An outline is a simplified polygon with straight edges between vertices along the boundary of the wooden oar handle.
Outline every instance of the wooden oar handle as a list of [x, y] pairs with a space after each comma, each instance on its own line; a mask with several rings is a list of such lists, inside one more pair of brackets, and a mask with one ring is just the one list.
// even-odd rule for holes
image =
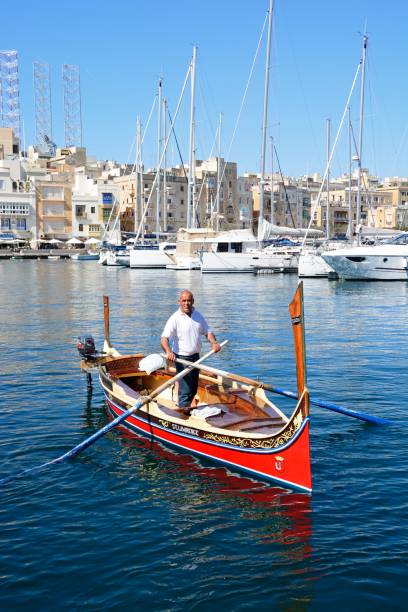
[[109, 296], [105, 295], [103, 296], [104, 314], [105, 335], [105, 339], [109, 344]]

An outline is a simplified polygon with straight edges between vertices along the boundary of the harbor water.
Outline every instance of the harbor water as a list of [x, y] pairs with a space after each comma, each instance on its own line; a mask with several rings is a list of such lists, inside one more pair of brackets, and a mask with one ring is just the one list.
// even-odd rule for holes
[[[2, 610], [139, 610], [194, 611], [270, 609], [275, 610], [393, 610], [406, 609], [408, 602], [408, 457], [407, 283], [347, 282], [312, 279], [304, 281], [308, 379], [311, 396], [392, 420], [393, 426], [374, 425], [311, 406], [312, 496], [294, 493], [244, 476], [144, 439], [131, 439], [115, 429], [70, 462], [53, 465], [0, 487], [0, 598]], [[219, 339], [230, 340], [223, 352], [211, 358], [211, 364], [290, 390], [296, 391], [292, 331], [287, 307], [297, 286], [297, 275], [202, 275], [198, 272], [148, 271], [101, 267], [96, 261], [0, 261], [0, 478], [58, 457], [108, 422], [103, 397], [95, 376], [93, 392], [88, 390], [75, 345], [77, 336], [90, 332], [101, 349], [103, 338], [103, 294], [111, 296], [111, 343], [124, 353], [160, 351], [159, 340], [166, 318], [176, 309], [179, 290], [188, 287], [195, 293], [197, 307], [207, 318]], [[288, 414], [295, 406], [290, 399], [271, 396]]]

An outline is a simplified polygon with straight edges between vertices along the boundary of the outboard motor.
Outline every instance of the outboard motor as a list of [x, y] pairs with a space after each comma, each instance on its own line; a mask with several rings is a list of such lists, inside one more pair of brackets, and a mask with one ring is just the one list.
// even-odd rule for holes
[[82, 336], [78, 337], [77, 345], [76, 345], [79, 353], [84, 359], [88, 360], [92, 360], [97, 358], [97, 352], [95, 347], [95, 343], [93, 337], [89, 335], [85, 335], [87, 336]]

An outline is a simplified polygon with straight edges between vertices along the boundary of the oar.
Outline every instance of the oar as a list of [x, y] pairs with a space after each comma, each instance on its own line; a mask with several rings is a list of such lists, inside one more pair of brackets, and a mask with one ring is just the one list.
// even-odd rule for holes
[[[41, 469], [59, 462], [71, 459], [90, 446], [100, 438], [122, 422], [129, 416], [133, 414], [143, 406], [151, 401], [167, 388], [188, 374], [192, 370], [194, 366], [201, 363], [216, 352], [212, 349], [192, 365], [193, 362], [187, 362], [189, 366], [158, 387], [149, 395], [144, 397], [133, 405], [131, 408], [99, 430], [79, 444], [59, 457], [52, 460], [41, 465], [29, 468], [15, 475], [9, 476], [0, 480], [0, 485], [5, 484], [24, 475]], [[221, 348], [229, 341], [226, 340], [219, 344]]]
[[[198, 361], [193, 363], [193, 367], [197, 367], [198, 369], [242, 383], [258, 387], [283, 396], [298, 400], [298, 396], [294, 393], [290, 391], [286, 391], [277, 387], [272, 386], [253, 379], [238, 375], [205, 365], [201, 366]], [[310, 403], [314, 405], [371, 423], [385, 425], [393, 425], [396, 424], [392, 421], [353, 410], [330, 402], [326, 402], [317, 398], [315, 399], [310, 398]], [[175, 360], [184, 365], [192, 363], [179, 358]]]

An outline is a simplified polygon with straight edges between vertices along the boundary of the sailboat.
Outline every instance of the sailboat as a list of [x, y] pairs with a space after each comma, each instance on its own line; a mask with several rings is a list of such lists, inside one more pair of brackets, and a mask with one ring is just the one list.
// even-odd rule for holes
[[267, 127], [271, 39], [273, 7], [273, 0], [269, 0], [268, 27], [265, 70], [262, 133], [261, 170], [259, 184], [260, 196], [260, 205], [257, 237], [250, 229], [240, 230], [232, 230], [213, 236], [211, 247], [200, 252], [201, 273], [217, 273], [221, 272], [234, 273], [250, 273], [267, 269], [281, 271], [297, 269], [298, 249], [291, 249], [271, 246], [265, 247], [265, 240], [273, 236], [303, 236], [307, 230], [279, 226], [268, 222], [264, 217], [265, 165], [266, 137]]
[[[162, 173], [161, 169], [168, 138], [161, 152], [162, 134], [162, 114], [163, 110], [162, 91], [162, 78], [159, 79], [157, 99], [158, 99], [158, 113], [157, 136], [158, 147], [157, 154], [157, 171], [152, 186], [150, 195], [144, 211], [141, 211], [141, 220], [133, 246], [129, 251], [129, 262], [130, 268], [149, 269], [164, 269], [171, 260], [169, 255], [175, 251], [175, 243], [164, 242], [161, 238], [160, 225], [161, 191], [161, 179]], [[150, 200], [154, 189], [156, 190], [156, 231], [154, 240], [146, 240], [144, 229], [144, 221], [147, 210], [150, 204]], [[142, 185], [142, 179], [140, 175], [138, 183], [141, 201]], [[141, 169], [141, 159], [139, 159], [138, 168]]]
[[[298, 264], [298, 278], [315, 278], [328, 277], [333, 270], [324, 260], [321, 256], [322, 247], [306, 247], [304, 246], [300, 252]], [[327, 183], [326, 206], [326, 240], [329, 240], [330, 236], [330, 175], [329, 171], [330, 165], [330, 120], [327, 120], [327, 166], [326, 177]]]
[[[322, 277], [333, 276], [337, 278], [339, 275], [339, 271], [336, 266], [331, 264], [337, 261], [337, 253], [339, 253], [344, 249], [339, 248], [339, 242], [330, 242], [329, 227], [329, 170], [338, 137], [347, 111], [349, 115], [349, 161], [350, 165], [349, 172], [349, 222], [348, 237], [350, 241], [353, 233], [352, 225], [351, 190], [351, 132], [350, 109], [349, 103], [352, 95], [357, 78], [358, 73], [361, 66], [360, 103], [360, 132], [358, 153], [355, 157], [358, 163], [357, 205], [356, 222], [356, 227], [359, 227], [361, 210], [361, 169], [363, 122], [364, 104], [365, 76], [366, 54], [368, 38], [365, 34], [363, 37], [363, 45], [362, 56], [357, 69], [336, 138], [335, 143], [329, 155], [329, 131], [328, 134], [328, 159], [324, 178], [322, 182], [322, 187], [325, 179], [327, 176], [327, 200], [326, 223], [326, 242], [316, 249], [303, 249], [299, 261], [299, 277]], [[318, 196], [317, 202], [320, 201], [321, 189]], [[358, 239], [359, 242], [359, 233], [357, 233]]]

